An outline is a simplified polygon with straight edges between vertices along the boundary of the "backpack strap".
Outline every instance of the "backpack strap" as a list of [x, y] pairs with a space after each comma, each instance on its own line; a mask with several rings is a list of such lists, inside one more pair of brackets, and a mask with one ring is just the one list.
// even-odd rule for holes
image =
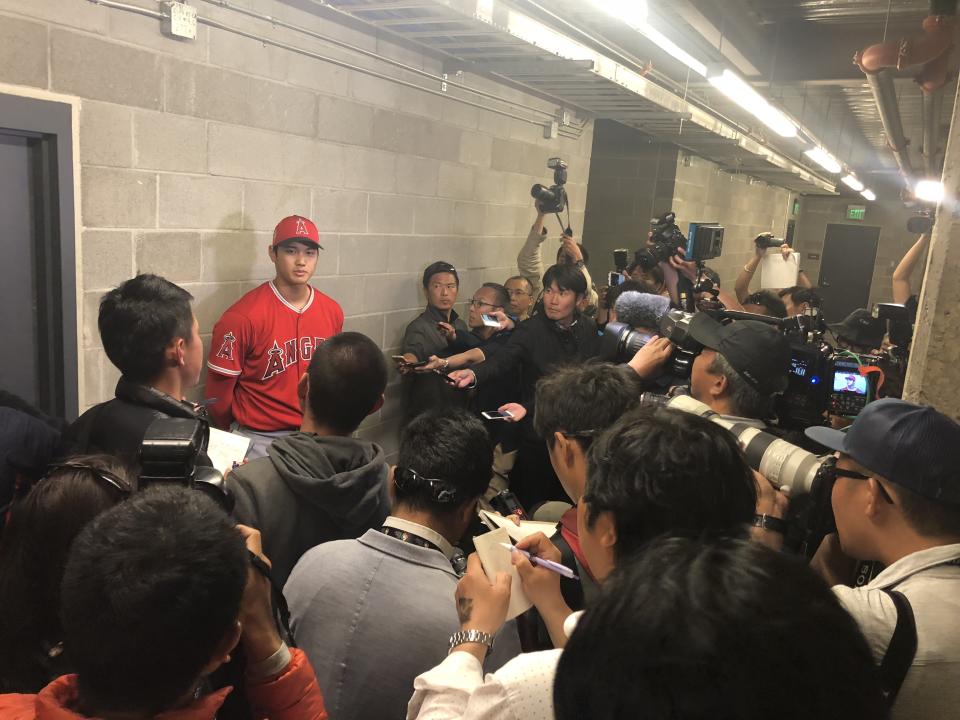
[[897, 622], [889, 645], [880, 665], [881, 686], [886, 700], [889, 706], [893, 705], [915, 657], [918, 642], [914, 612], [910, 603], [903, 593], [893, 590], [883, 590], [893, 602], [897, 611]]

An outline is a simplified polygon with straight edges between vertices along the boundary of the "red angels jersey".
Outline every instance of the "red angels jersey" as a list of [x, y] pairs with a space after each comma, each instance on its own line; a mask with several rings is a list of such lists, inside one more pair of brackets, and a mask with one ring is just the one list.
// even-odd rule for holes
[[213, 329], [207, 366], [212, 373], [237, 377], [231, 409], [232, 416], [238, 423], [256, 430], [272, 431], [300, 428], [302, 415], [297, 394], [298, 380], [307, 369], [314, 350], [327, 339], [342, 331], [344, 316], [339, 303], [311, 287], [310, 297], [300, 311], [285, 300], [272, 282], [267, 282], [247, 293], [224, 313]]

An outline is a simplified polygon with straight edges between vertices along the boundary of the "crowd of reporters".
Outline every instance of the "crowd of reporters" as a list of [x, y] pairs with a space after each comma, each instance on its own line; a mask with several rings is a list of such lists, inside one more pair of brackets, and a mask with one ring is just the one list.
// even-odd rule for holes
[[[460, 273], [450, 262], [434, 261], [421, 276], [427, 307], [408, 327], [394, 363], [403, 383], [403, 427], [396, 462], [357, 432], [367, 417], [383, 409], [390, 371], [381, 348], [361, 333], [341, 332], [316, 347], [296, 389], [304, 414], [298, 431], [275, 438], [266, 454], [217, 477], [200, 472], [210, 462], [200, 448], [181, 481], [147, 470], [144, 441], [159, 418], [207, 426], [205, 408], [182, 399], [200, 380], [204, 350], [189, 293], [162, 278], [143, 274], [104, 295], [98, 314], [103, 350], [122, 374], [114, 399], [93, 408], [69, 426], [5, 395], [0, 414], [5, 458], [0, 569], [0, 711], [2, 717], [201, 718], [563, 718], [924, 718], [953, 716], [960, 694], [960, 425], [934, 410], [896, 400], [909, 342], [901, 326], [918, 305], [906, 279], [923, 250], [923, 236], [894, 274], [894, 299], [905, 308], [897, 327], [863, 308], [828, 328], [817, 291], [801, 272], [797, 286], [749, 293], [750, 281], [773, 239], [764, 237], [728, 294], [712, 270], [675, 252], [651, 263], [642, 243], [635, 262], [618, 267], [616, 285], [595, 287], [586, 252], [567, 230], [560, 235], [555, 265], [543, 268], [544, 212], [538, 214], [518, 257], [518, 275], [476, 288], [459, 317]], [[798, 381], [798, 347], [820, 359], [849, 354], [868, 386], [862, 406], [783, 402]], [[483, 528], [476, 511], [493, 507], [551, 530], [526, 533], [510, 556], [516, 575], [485, 569], [473, 547]], [[788, 486], [802, 471], [770, 450], [777, 441], [836, 458], [817, 466], [817, 488]], [[522, 591], [534, 608], [508, 620], [511, 594]], [[791, 545], [791, 526], [805, 525], [807, 547]], [[541, 561], [572, 570], [562, 577]]]

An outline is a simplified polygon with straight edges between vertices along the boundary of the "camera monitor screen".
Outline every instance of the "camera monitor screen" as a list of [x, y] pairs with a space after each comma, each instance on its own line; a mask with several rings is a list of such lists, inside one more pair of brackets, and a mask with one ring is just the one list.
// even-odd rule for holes
[[833, 388], [834, 392], [851, 393], [858, 395], [867, 395], [868, 389], [868, 385], [866, 377], [860, 375], [859, 373], [847, 371], [839, 371], [834, 373], [834, 379]]

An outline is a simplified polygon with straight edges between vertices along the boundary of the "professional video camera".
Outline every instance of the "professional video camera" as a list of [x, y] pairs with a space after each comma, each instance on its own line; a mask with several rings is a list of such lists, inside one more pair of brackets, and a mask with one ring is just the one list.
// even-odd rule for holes
[[919, 234], [929, 233], [933, 227], [934, 219], [929, 212], [925, 212], [913, 217], [909, 218], [907, 224], [907, 228], [908, 232]]
[[559, 157], [548, 159], [547, 168], [554, 170], [554, 184], [549, 187], [539, 184], [534, 184], [531, 189], [531, 196], [537, 200], [540, 210], [544, 213], [560, 214], [568, 205], [568, 197], [564, 186], [567, 181], [567, 164]]
[[223, 475], [216, 469], [206, 464], [205, 452], [209, 441], [209, 426], [200, 419], [162, 417], [153, 421], [148, 428], [141, 443], [139, 484], [141, 488], [157, 483], [174, 483], [200, 490], [216, 501], [227, 513], [232, 512], [234, 501], [225, 484]]
[[808, 557], [812, 557], [824, 536], [836, 530], [831, 505], [832, 488], [836, 478], [835, 458], [817, 456], [789, 442], [749, 424], [732, 421], [721, 416], [702, 403], [689, 396], [667, 397], [646, 392], [641, 398], [641, 406], [663, 406], [705, 417], [730, 431], [738, 440], [749, 466], [761, 474], [777, 488], [790, 488], [791, 506], [786, 543], [787, 547]]
[[[689, 377], [693, 361], [704, 347], [689, 337], [689, 323], [694, 315], [678, 310], [670, 310], [661, 318], [659, 335], [670, 340], [676, 346], [667, 364], [667, 371], [679, 378]], [[611, 322], [606, 325], [601, 341], [600, 357], [608, 361], [623, 362], [629, 361], [639, 349], [652, 339], [650, 335], [619, 322]]]
[[675, 212], [669, 211], [659, 217], [651, 220], [650, 242], [648, 246], [638, 249], [635, 254], [635, 260], [644, 270], [648, 271], [661, 262], [667, 262], [671, 256], [678, 255], [678, 248], [682, 248], [682, 259], [700, 263], [719, 256], [722, 252], [724, 228], [715, 223], [691, 223], [689, 235], [685, 236], [675, 221]]

